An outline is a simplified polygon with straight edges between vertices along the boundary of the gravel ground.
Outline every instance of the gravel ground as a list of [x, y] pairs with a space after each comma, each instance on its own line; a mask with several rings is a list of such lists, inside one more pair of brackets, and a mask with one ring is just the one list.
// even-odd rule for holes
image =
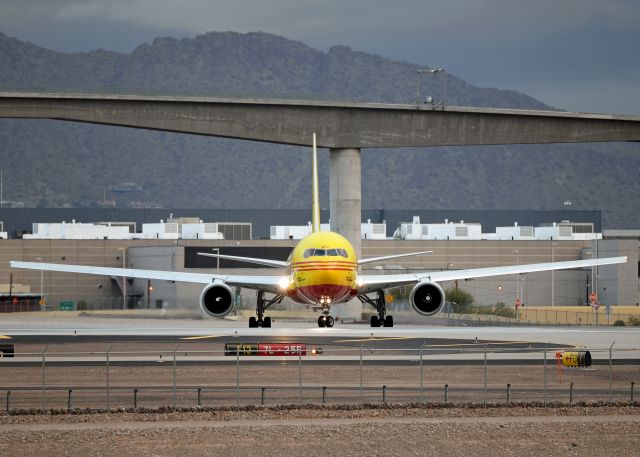
[[513, 456], [568, 455], [591, 456], [614, 455], [619, 456], [640, 456], [640, 405], [555, 407], [546, 408], [517, 406], [461, 407], [430, 406], [426, 407], [400, 406], [251, 408], [238, 410], [226, 409], [199, 411], [92, 414], [0, 415], [0, 456], [136, 456], [243, 456], [268, 455], [316, 456], [334, 455], [355, 456], [428, 456], [433, 455]]

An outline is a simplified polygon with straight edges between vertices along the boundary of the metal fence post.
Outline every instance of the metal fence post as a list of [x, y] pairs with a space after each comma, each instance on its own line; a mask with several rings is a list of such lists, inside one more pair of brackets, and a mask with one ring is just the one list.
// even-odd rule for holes
[[136, 388], [134, 388], [134, 394], [133, 401], [134, 399], [133, 406], [134, 410], [137, 409], [137, 399], [138, 389]]
[[261, 406], [264, 406], [265, 404], [265, 392], [266, 388], [264, 387], [262, 387], [261, 390]]
[[174, 349], [173, 356], [173, 409], [175, 410], [177, 406], [177, 372], [176, 374], [177, 354], [178, 346]]
[[572, 382], [570, 383], [569, 394], [569, 403], [572, 404], [573, 402], [573, 389], [574, 383]]
[[46, 356], [45, 354], [48, 348], [48, 345], [46, 345], [42, 353], [42, 406], [43, 414], [46, 409], [47, 405], [46, 400]]
[[328, 387], [324, 386], [322, 388], [322, 404], [325, 404], [326, 402], [326, 392], [327, 388]]
[[544, 371], [543, 382], [543, 406], [546, 407], [547, 403], [547, 349], [549, 345], [549, 341], [545, 346], [544, 351], [544, 358], [543, 367]]
[[201, 396], [202, 388], [198, 388], [197, 391], [197, 406], [200, 407], [201, 407]]
[[426, 343], [423, 343], [420, 348], [420, 361], [419, 359], [420, 365], [420, 393], [421, 403], [425, 404], [424, 403], [424, 399], [423, 378], [423, 352], [424, 344]]
[[[6, 414], [9, 415], [10, 415], [10, 397], [11, 391], [7, 391], [6, 396]], [[633, 382], [632, 384], [632, 402], [633, 400]]]
[[240, 352], [239, 347], [236, 351], [236, 403], [236, 408], [239, 408], [239, 382], [240, 378], [239, 365], [239, 354]]
[[448, 392], [449, 388], [448, 384], [445, 384], [444, 389], [444, 403], [447, 403], [448, 401]]
[[110, 345], [106, 354], [106, 389], [107, 411], [110, 411], [110, 353], [112, 346], [113, 345]]
[[[630, 392], [630, 402], [633, 403], [634, 403], [634, 381], [631, 381]], [[7, 406], [8, 404], [8, 394], [7, 396]], [[7, 414], [8, 412], [8, 405], [7, 407]]]
[[360, 401], [362, 404], [363, 400], [363, 351], [364, 345], [362, 345], [360, 349]]
[[71, 410], [71, 403], [72, 393], [72, 389], [69, 389], [68, 391], [68, 395], [67, 410]]
[[386, 391], [387, 387], [388, 386], [384, 385], [382, 387], [382, 400], [383, 404], [386, 404]]
[[302, 403], [302, 375], [301, 350], [299, 353], [299, 403]]
[[609, 349], [609, 403], [613, 402], [612, 401], [612, 349], [615, 343], [615, 339], [611, 345]]
[[486, 405], [487, 399], [487, 350], [489, 343], [487, 343], [484, 348], [484, 374], [483, 378], [484, 384], [484, 402]]
[[507, 385], [507, 404], [511, 403], [510, 402], [511, 392], [511, 385], [509, 382]]

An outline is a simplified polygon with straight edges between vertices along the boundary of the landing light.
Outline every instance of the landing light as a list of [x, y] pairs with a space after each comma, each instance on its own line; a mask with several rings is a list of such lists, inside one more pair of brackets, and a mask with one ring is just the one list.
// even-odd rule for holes
[[289, 278], [285, 277], [284, 277], [279, 280], [278, 285], [280, 289], [285, 290], [288, 288], [289, 284]]

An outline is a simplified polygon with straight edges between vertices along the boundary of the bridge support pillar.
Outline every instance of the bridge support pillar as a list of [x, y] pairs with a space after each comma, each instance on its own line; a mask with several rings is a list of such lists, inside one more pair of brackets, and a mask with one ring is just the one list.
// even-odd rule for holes
[[359, 148], [331, 148], [330, 153], [330, 220], [331, 230], [344, 236], [351, 242], [359, 258], [361, 254], [361, 152]]
[[[355, 249], [358, 259], [361, 255], [361, 148], [331, 148], [330, 153], [330, 220], [331, 230], [345, 236]], [[362, 319], [363, 305], [359, 300], [352, 300], [347, 303], [333, 306], [332, 313], [337, 317]]]

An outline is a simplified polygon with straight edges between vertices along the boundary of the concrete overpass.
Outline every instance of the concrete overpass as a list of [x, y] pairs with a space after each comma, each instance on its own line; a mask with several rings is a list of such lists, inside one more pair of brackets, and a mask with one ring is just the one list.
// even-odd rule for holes
[[313, 101], [199, 97], [5, 92], [0, 94], [0, 118], [42, 118], [149, 129], [304, 146], [310, 146], [312, 132], [318, 133], [318, 147], [330, 148], [330, 209], [332, 229], [346, 236], [360, 253], [361, 181], [361, 148], [425, 147], [429, 146], [640, 141], [640, 116], [626, 116], [503, 109], [454, 107], [435, 109], [427, 105], [415, 105]]

